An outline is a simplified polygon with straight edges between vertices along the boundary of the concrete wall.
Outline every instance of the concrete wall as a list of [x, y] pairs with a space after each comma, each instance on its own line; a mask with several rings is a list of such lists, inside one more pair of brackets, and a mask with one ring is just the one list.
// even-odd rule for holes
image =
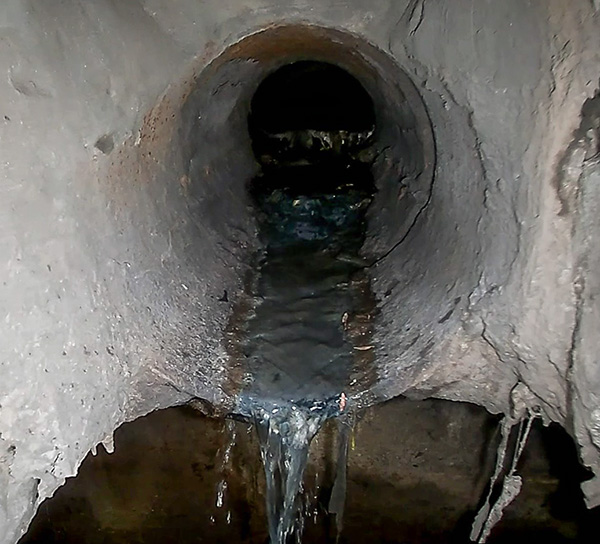
[[[14, 543], [25, 530], [37, 506], [72, 474], [88, 451], [103, 439], [109, 448], [117, 425], [152, 410], [200, 397], [225, 412], [235, 396], [237, 369], [231, 367], [224, 337], [232, 307], [218, 300], [226, 288], [234, 304], [243, 282], [247, 256], [256, 245], [254, 227], [241, 186], [255, 168], [242, 130], [243, 114], [254, 81], [277, 62], [277, 50], [268, 51], [259, 70], [242, 48], [227, 48], [271, 25], [305, 25], [336, 29], [381, 50], [412, 80], [427, 109], [436, 142], [435, 174], [430, 183], [410, 183], [408, 192], [379, 199], [380, 220], [373, 220], [367, 249], [377, 261], [371, 269], [382, 309], [377, 327], [378, 386], [368, 394], [370, 403], [402, 393], [476, 402], [493, 411], [509, 411], [510, 390], [521, 381], [530, 393], [527, 402], [567, 427], [580, 443], [583, 462], [600, 471], [599, 409], [597, 273], [597, 124], [589, 101], [584, 124], [580, 111], [599, 88], [600, 17], [591, 1], [467, 1], [389, 0], [330, 2], [209, 0], [62, 1], [5, 0], [0, 8], [0, 280], [0, 542]], [[373, 57], [365, 61], [385, 83], [387, 68]], [[597, 479], [586, 486], [590, 505], [600, 503]], [[409, 197], [408, 220], [398, 221], [399, 200]], [[211, 96], [218, 95], [220, 108], [211, 108]], [[212, 116], [202, 124], [203, 111]]]

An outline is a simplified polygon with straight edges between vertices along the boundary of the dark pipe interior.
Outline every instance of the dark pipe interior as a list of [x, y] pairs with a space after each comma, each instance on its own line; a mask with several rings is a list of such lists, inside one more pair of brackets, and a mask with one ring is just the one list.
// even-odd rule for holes
[[[346, 243], [357, 245], [354, 251], [359, 251], [364, 235], [364, 212], [375, 191], [370, 166], [361, 152], [372, 144], [371, 137], [375, 129], [375, 116], [372, 99], [360, 83], [346, 71], [330, 63], [311, 61], [300, 61], [282, 67], [265, 78], [258, 87], [252, 99], [248, 127], [256, 158], [261, 163], [262, 171], [250, 184], [250, 192], [256, 205], [264, 213], [260, 216], [261, 224], [269, 226], [267, 236], [277, 232], [297, 235], [306, 241], [320, 239], [333, 244], [332, 237], [343, 235]], [[293, 224], [305, 226], [304, 238]], [[277, 241], [272, 238], [265, 241], [268, 247]], [[306, 206], [300, 206], [300, 199], [305, 199]]]
[[269, 75], [261, 82], [252, 99], [248, 125], [255, 156], [263, 167], [297, 164], [321, 164], [325, 162], [338, 162], [347, 166], [358, 160], [358, 154], [370, 145], [375, 126], [375, 110], [371, 97], [357, 79], [341, 68], [332, 64], [318, 61], [299, 61], [282, 67]]
[[292, 63], [277, 70], [265, 78], [257, 90], [251, 102], [251, 127], [274, 133], [302, 129], [363, 131], [371, 129], [375, 123], [375, 115], [372, 99], [363, 87], [356, 79], [343, 69], [330, 63], [306, 60]]

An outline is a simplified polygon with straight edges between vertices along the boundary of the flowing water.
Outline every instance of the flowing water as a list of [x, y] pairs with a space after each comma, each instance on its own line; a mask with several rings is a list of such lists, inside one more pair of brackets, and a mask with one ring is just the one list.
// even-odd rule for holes
[[255, 422], [260, 443], [267, 484], [267, 507], [271, 544], [286, 544], [294, 536], [299, 543], [301, 536], [300, 495], [310, 442], [326, 419], [349, 412], [353, 394], [369, 374], [364, 367], [364, 353], [370, 350], [364, 304], [368, 283], [359, 252], [365, 236], [365, 213], [375, 190], [367, 168], [358, 167], [324, 167], [296, 166], [273, 171], [254, 180], [251, 189], [257, 211], [260, 233], [265, 249], [261, 257], [260, 271], [248, 295], [253, 299], [253, 315], [247, 322], [240, 348], [244, 358], [244, 381], [237, 412]]
[[335, 414], [336, 410], [330, 405], [318, 403], [310, 407], [293, 403], [287, 406], [255, 407], [255, 419], [260, 445], [262, 462], [265, 467], [267, 511], [270, 539], [272, 543], [285, 544], [294, 533], [299, 542], [303, 520], [300, 518], [302, 481], [307, 462], [310, 443], [325, 420]]

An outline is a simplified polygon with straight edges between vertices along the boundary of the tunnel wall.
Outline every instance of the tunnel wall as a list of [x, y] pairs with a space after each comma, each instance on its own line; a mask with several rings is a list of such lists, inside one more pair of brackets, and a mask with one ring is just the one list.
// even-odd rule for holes
[[[191, 101], [201, 82], [204, 68], [237, 41], [272, 25], [310, 25], [350, 33], [386, 52], [411, 79], [427, 108], [435, 139], [435, 173], [430, 184], [411, 184], [411, 221], [397, 221], [400, 196], [381, 193], [381, 216], [372, 219], [366, 251], [373, 259], [373, 284], [381, 303], [377, 338], [378, 384], [372, 402], [402, 394], [476, 402], [495, 412], [510, 410], [509, 392], [519, 381], [527, 385], [529, 406], [540, 405], [547, 417], [565, 425], [580, 442], [583, 461], [594, 469], [600, 467], [597, 433], [598, 389], [594, 258], [596, 193], [572, 188], [594, 179], [593, 161], [586, 163], [585, 178], [562, 176], [565, 155], [578, 135], [582, 105], [598, 88], [599, 17], [592, 2], [480, 2], [389, 1], [330, 3], [209, 1], [45, 2], [6, 0], [0, 8], [0, 95], [4, 97], [0, 114], [0, 253], [4, 260], [0, 272], [0, 542], [14, 543], [26, 528], [38, 504], [73, 474], [89, 450], [102, 440], [110, 450], [113, 431], [119, 424], [155, 409], [201, 397], [226, 412], [235, 391], [223, 338], [232, 307], [218, 299], [240, 291], [247, 265], [243, 257], [255, 246], [254, 226], [244, 198], [228, 182], [256, 166], [242, 155], [230, 165], [223, 157], [235, 156], [238, 141], [210, 131], [193, 149], [183, 146], [193, 128], [184, 113], [200, 108], [204, 94]], [[599, 503], [597, 479], [586, 484], [590, 505]], [[568, 210], [560, 199], [573, 193], [580, 195]], [[224, 177], [211, 176], [211, 163]]]

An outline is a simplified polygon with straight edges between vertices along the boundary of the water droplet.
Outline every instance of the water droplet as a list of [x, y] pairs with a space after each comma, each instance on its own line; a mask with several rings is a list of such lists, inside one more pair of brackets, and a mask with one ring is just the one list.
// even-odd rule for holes
[[224, 503], [225, 494], [227, 489], [227, 483], [224, 479], [219, 482], [217, 486], [217, 490], [216, 507], [218, 508], [222, 508]]

